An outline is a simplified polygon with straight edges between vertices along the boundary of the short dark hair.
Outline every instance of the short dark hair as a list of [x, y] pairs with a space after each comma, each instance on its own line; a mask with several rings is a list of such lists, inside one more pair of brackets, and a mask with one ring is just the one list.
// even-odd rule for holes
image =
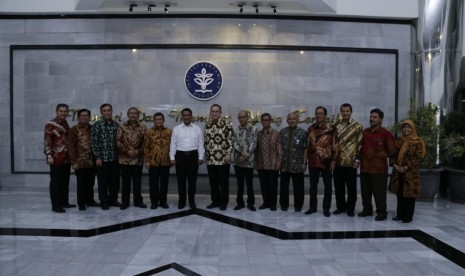
[[264, 113], [261, 115], [261, 119], [263, 119], [263, 118], [268, 116], [271, 120], [271, 115], [268, 113]]
[[111, 104], [107, 103], [105, 103], [100, 106], [100, 112], [104, 107], [108, 106], [112, 109], [113, 109]]
[[192, 115], [192, 110], [189, 108], [185, 108], [181, 110], [181, 116], [182, 114], [182, 113], [187, 112], [191, 113], [189, 114]]
[[136, 107], [132, 106], [133, 107], [128, 108], [127, 113], [128, 116], [130, 114], [128, 113], [132, 110], [134, 110], [139, 114], [140, 114], [140, 110]]
[[59, 103], [58, 105], [57, 103], [56, 110], [57, 112], [58, 110], [58, 109], [62, 107], [67, 107], [65, 108], [69, 109], [69, 106], [68, 105], [63, 103]]
[[383, 119], [384, 117], [384, 113], [378, 108], [374, 108], [376, 109], [372, 109], [370, 112], [370, 114], [373, 113], [377, 113], [380, 118]]
[[87, 109], [83, 108], [84, 109], [80, 109], [77, 113], [78, 118], [81, 114], [81, 113], [86, 112], [87, 112], [89, 116], [91, 115], [91, 111]]
[[327, 109], [326, 108], [322, 106], [318, 106], [315, 110], [316, 113], [316, 110], [321, 109], [323, 109], [325, 115], [327, 115]]
[[219, 108], [220, 111], [222, 111], [222, 107], [218, 104], [214, 103], [216, 104], [212, 104], [210, 107], [210, 111], [214, 106], [215, 108], [215, 106]]
[[156, 116], [161, 116], [163, 120], [165, 119], [163, 114], [164, 113], [158, 112], [153, 115], [153, 119], [155, 119]]
[[340, 107], [340, 111], [343, 107], [349, 107], [351, 112], [353, 111], [352, 108], [351, 104], [347, 103], [343, 103]]

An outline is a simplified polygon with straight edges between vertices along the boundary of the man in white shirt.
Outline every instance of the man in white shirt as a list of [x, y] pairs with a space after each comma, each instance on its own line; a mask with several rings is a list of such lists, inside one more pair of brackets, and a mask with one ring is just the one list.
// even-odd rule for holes
[[192, 119], [192, 110], [188, 108], [184, 108], [181, 112], [183, 123], [175, 127], [174, 127], [171, 139], [170, 148], [170, 164], [176, 166], [176, 171], [178, 186], [179, 201], [178, 202], [178, 208], [183, 209], [186, 204], [186, 179], [188, 184], [188, 196], [189, 208], [196, 210], [195, 198], [196, 188], [196, 183], [199, 165], [203, 164], [204, 154], [205, 154], [203, 133], [201, 128], [191, 123]]

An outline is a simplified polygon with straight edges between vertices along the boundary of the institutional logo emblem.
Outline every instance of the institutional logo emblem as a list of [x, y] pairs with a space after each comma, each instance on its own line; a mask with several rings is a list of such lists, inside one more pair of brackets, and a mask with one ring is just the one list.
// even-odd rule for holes
[[208, 62], [198, 62], [193, 65], [187, 70], [185, 78], [185, 86], [189, 94], [196, 99], [201, 100], [209, 100], [217, 96], [220, 92], [223, 85], [223, 80], [222, 75], [219, 69], [215, 65]]

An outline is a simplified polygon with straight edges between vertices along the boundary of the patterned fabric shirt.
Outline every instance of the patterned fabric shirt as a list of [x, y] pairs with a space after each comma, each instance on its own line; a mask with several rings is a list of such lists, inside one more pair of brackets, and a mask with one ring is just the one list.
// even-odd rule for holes
[[157, 167], [161, 166], [168, 167], [170, 166], [170, 158], [169, 154], [172, 130], [163, 126], [161, 127], [156, 127], [154, 126], [145, 132], [143, 148], [144, 154], [144, 163], [150, 163], [150, 167]]
[[231, 154], [232, 149], [233, 137], [233, 130], [232, 125], [220, 119], [216, 122], [210, 121], [205, 125], [204, 146], [205, 144], [205, 156], [207, 165], [225, 165], [224, 158], [227, 154]]
[[[118, 149], [118, 163], [124, 165], [143, 165], [143, 147], [144, 137], [147, 127], [144, 125], [137, 122], [136, 124], [132, 125], [127, 121], [124, 123], [119, 125], [116, 136], [116, 142]], [[138, 153], [134, 156], [130, 156], [129, 153], [130, 151]]]
[[310, 168], [320, 168], [329, 169], [330, 167], [331, 161], [337, 161], [338, 155], [338, 148], [337, 129], [331, 124], [327, 123], [320, 127], [317, 123], [313, 123], [308, 129], [308, 136], [309, 142], [308, 155], [307, 155]]
[[69, 163], [68, 148], [68, 138], [69, 126], [66, 120], [61, 120], [56, 117], [47, 123], [45, 127], [44, 134], [44, 155], [52, 155], [54, 160], [54, 165], [61, 165]]
[[308, 139], [306, 131], [298, 127], [290, 128], [292, 127], [286, 127], [280, 131], [280, 135], [283, 153], [282, 163], [281, 166], [281, 170], [285, 172], [300, 173], [302, 172], [302, 165], [305, 162], [304, 157], [304, 152], [308, 146]]
[[344, 122], [342, 119], [337, 121], [334, 125], [337, 129], [338, 136], [339, 150], [339, 154], [337, 164], [338, 166], [347, 167], [352, 167], [356, 160], [360, 161], [359, 153], [362, 145], [362, 141], [363, 129], [360, 123], [355, 120], [351, 118], [348, 123]]
[[78, 166], [78, 168], [90, 168], [94, 167], [95, 162], [94, 155], [92, 151], [91, 136], [91, 124], [80, 124], [78, 123], [70, 129], [68, 137], [69, 143], [69, 154], [71, 163]]
[[282, 157], [282, 149], [280, 135], [278, 131], [273, 129], [270, 129], [266, 131], [262, 129], [263, 130], [258, 131], [257, 136], [256, 161], [256, 170], [280, 170]]
[[114, 121], [109, 122], [109, 123], [104, 120], [100, 120], [93, 125], [91, 133], [92, 143], [92, 147], [95, 158], [103, 161], [104, 162], [112, 162], [118, 160], [118, 151], [116, 145], [116, 133], [118, 128], [118, 124]]
[[[254, 168], [254, 153], [256, 148], [257, 142], [257, 130], [255, 126], [249, 125], [243, 127], [240, 125], [234, 130], [234, 140], [233, 145], [234, 149], [233, 158], [233, 164], [242, 167]], [[250, 157], [246, 160], [244, 158], [245, 154]]]
[[363, 133], [361, 155], [361, 172], [366, 173], [371, 173], [380, 174], [387, 173], [388, 169], [387, 158], [393, 156], [396, 152], [395, 141], [393, 135], [386, 129], [382, 127], [378, 127], [374, 129], [370, 128], [365, 129]]

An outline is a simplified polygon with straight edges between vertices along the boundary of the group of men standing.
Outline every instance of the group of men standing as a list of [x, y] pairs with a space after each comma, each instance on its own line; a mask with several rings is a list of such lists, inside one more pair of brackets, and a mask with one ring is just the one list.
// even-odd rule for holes
[[[148, 169], [151, 208], [168, 208], [167, 199], [169, 172], [171, 166], [176, 166], [176, 171], [179, 197], [178, 208], [183, 210], [188, 202], [190, 209], [196, 209], [195, 198], [198, 167], [206, 161], [211, 193], [211, 203], [206, 207], [227, 210], [229, 198], [229, 178], [230, 164], [234, 166], [237, 183], [236, 211], [246, 207], [256, 212], [253, 179], [254, 168], [258, 173], [263, 204], [257, 208], [276, 211], [278, 202], [278, 179], [280, 178], [279, 204], [283, 212], [289, 209], [289, 185], [292, 179], [295, 212], [300, 212], [304, 204], [304, 173], [308, 167], [310, 179], [310, 203], [305, 215], [317, 212], [317, 186], [321, 176], [324, 186], [324, 194], [322, 207], [324, 216], [329, 217], [332, 197], [332, 179], [334, 175], [336, 209], [333, 214], [345, 213], [349, 216], [354, 216], [357, 194], [357, 169], [361, 168], [361, 190], [363, 209], [358, 215], [362, 217], [373, 215], [372, 195], [376, 204], [376, 220], [386, 220], [387, 158], [395, 153], [394, 139], [391, 133], [381, 126], [384, 115], [378, 108], [370, 111], [370, 127], [364, 130], [360, 124], [352, 118], [352, 106], [347, 103], [340, 106], [341, 119], [332, 124], [327, 119], [327, 109], [321, 106], [315, 108], [315, 121], [306, 131], [298, 126], [299, 116], [293, 111], [286, 116], [288, 126], [278, 131], [271, 127], [272, 118], [268, 112], [261, 115], [262, 130], [258, 129], [249, 123], [249, 111], [241, 110], [238, 115], [239, 125], [235, 128], [223, 118], [221, 106], [214, 103], [210, 108], [210, 119], [203, 130], [192, 122], [192, 110], [185, 108], [181, 111], [182, 123], [172, 130], [164, 126], [164, 115], [157, 112], [153, 117], [154, 126], [149, 129], [138, 121], [139, 111], [135, 106], [128, 109], [126, 122], [118, 124], [113, 120], [111, 104], [104, 104], [99, 108], [103, 119], [90, 126], [90, 110], [82, 109], [78, 111], [78, 123], [70, 129], [66, 121], [68, 106], [60, 103], [56, 108], [57, 117], [46, 124], [45, 131], [45, 151], [51, 174], [50, 191], [53, 212], [65, 212], [64, 208], [76, 207], [68, 202], [70, 169], [71, 165], [76, 173], [79, 210], [85, 210], [87, 206], [101, 206], [105, 211], [111, 206], [116, 206], [123, 210], [129, 207], [132, 182], [134, 206], [146, 208], [141, 195], [141, 178], [143, 165]], [[93, 185], [96, 172], [100, 205], [93, 200]], [[117, 202], [120, 176], [122, 181], [122, 203]], [[243, 201], [245, 184], [247, 189], [247, 202]]]

